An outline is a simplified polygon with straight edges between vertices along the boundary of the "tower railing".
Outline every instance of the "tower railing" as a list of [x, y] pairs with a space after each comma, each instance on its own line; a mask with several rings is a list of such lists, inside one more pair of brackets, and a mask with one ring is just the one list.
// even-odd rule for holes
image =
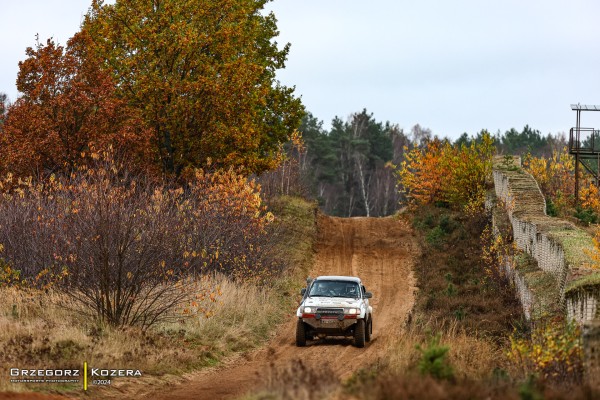
[[[579, 163], [594, 177], [596, 185], [600, 186], [600, 144], [599, 131], [592, 128], [581, 128], [581, 111], [600, 111], [600, 105], [583, 105], [579, 104], [571, 104], [571, 109], [576, 112], [576, 127], [570, 129], [569, 142], [569, 153], [575, 156], [575, 186], [574, 191], [576, 204], [579, 204], [579, 190], [580, 186], [579, 177]], [[595, 165], [591, 164], [595, 159]]]
[[600, 155], [600, 131], [593, 128], [577, 128], [575, 127], [570, 129], [569, 142], [569, 150], [570, 154], [578, 154], [581, 156], [593, 156], [595, 159], [599, 153]]

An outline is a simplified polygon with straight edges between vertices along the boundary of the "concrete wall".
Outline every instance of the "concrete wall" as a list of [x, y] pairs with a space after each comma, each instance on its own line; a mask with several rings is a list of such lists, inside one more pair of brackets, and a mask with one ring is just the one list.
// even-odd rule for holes
[[591, 321], [596, 320], [598, 303], [597, 297], [593, 293], [583, 291], [581, 292], [577, 292], [567, 297], [566, 302], [566, 310], [568, 318], [577, 321], [580, 325]]
[[496, 157], [493, 170], [494, 188], [497, 201], [495, 205], [490, 204], [492, 210], [494, 230], [496, 234], [506, 233], [508, 227], [512, 227], [513, 239], [517, 249], [505, 264], [507, 274], [513, 280], [526, 317], [531, 320], [548, 315], [562, 314], [582, 326], [582, 342], [585, 379], [592, 388], [600, 388], [600, 318], [598, 307], [600, 299], [600, 273], [594, 269], [589, 256], [594, 250], [592, 239], [587, 233], [569, 222], [546, 216], [545, 200], [535, 180], [520, 168], [520, 159], [509, 160]]
[[[519, 250], [531, 256], [536, 262], [541, 274], [530, 269], [525, 273], [515, 271], [512, 275], [527, 317], [531, 318], [531, 310], [536, 304], [547, 305], [558, 302], [559, 307], [568, 317], [582, 324], [596, 318], [600, 293], [600, 285], [589, 284], [590, 276], [597, 274], [591, 267], [591, 261], [588, 254], [594, 251], [591, 236], [570, 222], [546, 215], [545, 200], [534, 178], [521, 169], [519, 157], [507, 162], [506, 158], [498, 157], [494, 161], [493, 179], [495, 195], [507, 213], [509, 222], [512, 227], [514, 242]], [[542, 275], [547, 274], [553, 278], [558, 289], [558, 299], [553, 299], [554, 294], [548, 295], [542, 290], [535, 290], [528, 282], [527, 276], [537, 273], [537, 279], [544, 282], [548, 287], [548, 279]], [[585, 285], [579, 284], [584, 281], [589, 282]], [[529, 282], [537, 282], [534, 278]]]
[[513, 260], [508, 260], [505, 264], [505, 268], [507, 275], [514, 283], [516, 291], [522, 306], [525, 317], [529, 320], [532, 320], [532, 315], [536, 301], [536, 297], [530, 289], [526, 282], [524, 275], [522, 274], [513, 267]]
[[582, 330], [582, 341], [583, 353], [585, 376], [586, 380], [591, 387], [596, 388], [600, 388], [600, 320], [596, 320], [585, 323]]

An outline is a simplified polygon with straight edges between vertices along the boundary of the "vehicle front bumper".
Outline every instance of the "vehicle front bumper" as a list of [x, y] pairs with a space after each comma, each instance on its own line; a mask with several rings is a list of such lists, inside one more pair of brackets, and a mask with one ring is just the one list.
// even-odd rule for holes
[[335, 334], [342, 334], [349, 330], [349, 329], [358, 322], [357, 315], [329, 316], [325, 317], [313, 314], [303, 314], [301, 319], [305, 323], [309, 325], [312, 329], [318, 333]]

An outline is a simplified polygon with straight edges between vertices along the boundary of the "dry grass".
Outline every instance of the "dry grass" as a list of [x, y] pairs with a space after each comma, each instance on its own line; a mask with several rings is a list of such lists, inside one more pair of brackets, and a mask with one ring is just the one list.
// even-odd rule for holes
[[201, 315], [197, 318], [183, 320], [176, 323], [162, 324], [159, 329], [166, 332], [180, 332], [185, 331], [184, 340], [194, 341], [196, 345], [211, 345], [212, 352], [225, 354], [231, 351], [245, 350], [254, 346], [260, 341], [269, 336], [270, 329], [278, 320], [282, 312], [281, 301], [278, 297], [278, 293], [272, 288], [254, 286], [256, 285], [233, 282], [221, 276], [215, 279], [214, 285], [219, 287], [222, 294], [218, 296], [215, 302], [210, 302], [205, 309], [214, 316], [208, 318]]
[[534, 400], [544, 399], [549, 400], [592, 400], [597, 399], [599, 393], [585, 386], [553, 387], [529, 381], [516, 385], [510, 382], [504, 381], [489, 382], [466, 379], [453, 382], [437, 380], [427, 376], [417, 376], [410, 374], [399, 375], [384, 373], [378, 379], [377, 384], [363, 390], [357, 394], [358, 398], [366, 400], [393, 399], [459, 400], [470, 399], [505, 400], [529, 399]]
[[339, 385], [329, 365], [325, 364], [317, 368], [305, 365], [303, 361], [299, 359], [290, 363], [286, 368], [275, 368], [273, 365], [268, 372], [264, 391], [258, 393], [249, 395], [241, 398], [244, 400], [321, 400], [331, 398], [334, 393], [339, 391]]
[[[139, 369], [147, 376], [177, 375], [200, 368], [218, 364], [226, 355], [254, 348], [267, 340], [274, 327], [288, 314], [296, 298], [289, 295], [298, 291], [303, 281], [297, 277], [304, 276], [312, 261], [313, 252], [312, 247], [316, 232], [314, 217], [314, 205], [298, 199], [287, 198], [280, 201], [278, 212], [282, 216], [281, 251], [288, 263], [288, 270], [267, 286], [241, 282], [217, 275], [203, 278], [199, 284], [210, 293], [217, 293], [213, 301], [207, 295], [196, 307], [202, 311], [192, 315], [182, 312], [171, 322], [163, 322], [145, 331], [138, 328], [117, 329], [99, 323], [76, 312], [77, 307], [67, 297], [52, 292], [26, 291], [0, 286], [0, 360], [0, 364], [7, 368], [72, 368], [81, 369], [84, 361], [98, 367]], [[30, 386], [23, 384], [12, 384], [7, 380], [0, 380], [0, 391], [55, 390], [62, 392], [81, 389], [81, 385], [61, 386]], [[180, 311], [189, 307], [182, 305]]]
[[[91, 342], [83, 327], [71, 320], [68, 316], [66, 311], [57, 306], [61, 296], [52, 293], [46, 294], [18, 290], [14, 288], [0, 288], [0, 296], [3, 300], [0, 305], [0, 364], [7, 368], [22, 368], [31, 369], [40, 367], [65, 368], [80, 368], [84, 359], [78, 356]], [[21, 384], [13, 385], [7, 380], [0, 380], [0, 390], [22, 391], [27, 388]]]
[[[81, 368], [84, 361], [91, 365], [116, 368], [135, 368], [151, 374], [177, 373], [201, 366], [214, 364], [223, 356], [235, 351], [247, 350], [265, 340], [270, 329], [282, 315], [281, 300], [276, 290], [248, 284], [235, 283], [223, 276], [209, 278], [209, 285], [220, 287], [222, 294], [213, 301], [207, 300], [206, 308], [213, 316], [207, 317], [203, 314], [187, 317], [183, 315], [175, 322], [162, 324], [147, 332], [134, 328], [117, 329], [98, 325], [91, 321], [79, 317], [70, 310], [61, 306], [65, 299], [54, 293], [27, 292], [11, 288], [0, 288], [0, 297], [4, 299], [0, 304], [0, 363], [9, 368]], [[20, 391], [26, 389], [23, 384], [12, 385], [6, 380], [1, 380], [0, 390]]]
[[[483, 380], [490, 378], [499, 368], [504, 370], [511, 369], [503, 349], [490, 340], [470, 335], [455, 321], [450, 323], [449, 327], [440, 331], [440, 345], [449, 347], [448, 360], [454, 370], [456, 378]], [[422, 326], [411, 325], [390, 346], [385, 364], [388, 372], [402, 374], [408, 371], [415, 371], [421, 355], [416, 346], [426, 346], [433, 331], [426, 326], [437, 326], [437, 322], [433, 321]]]

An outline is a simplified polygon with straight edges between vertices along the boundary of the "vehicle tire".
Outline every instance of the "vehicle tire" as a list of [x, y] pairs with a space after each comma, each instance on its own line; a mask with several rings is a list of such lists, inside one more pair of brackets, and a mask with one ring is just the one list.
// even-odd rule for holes
[[354, 345], [359, 348], [363, 348], [365, 345], [365, 320], [361, 319], [357, 321], [354, 332]]
[[371, 338], [372, 330], [373, 323], [372, 318], [370, 318], [365, 330], [365, 342], [370, 342]]
[[298, 347], [302, 347], [306, 346], [306, 327], [303, 321], [302, 320], [298, 320], [296, 330], [296, 346]]

